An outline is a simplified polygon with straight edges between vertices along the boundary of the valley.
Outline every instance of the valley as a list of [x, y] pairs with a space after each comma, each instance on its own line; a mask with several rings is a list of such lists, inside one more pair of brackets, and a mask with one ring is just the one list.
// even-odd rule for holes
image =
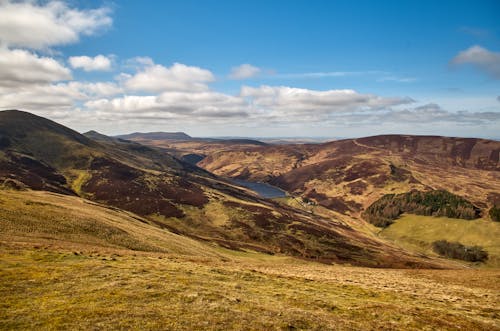
[[[436, 137], [384, 136], [315, 144], [259, 144], [249, 140], [225, 141], [202, 140], [156, 133], [144, 141], [138, 133], [128, 139], [106, 136], [94, 131], [81, 134], [49, 120], [23, 111], [0, 111], [0, 265], [0, 294], [5, 298], [0, 309], [0, 329], [23, 329], [34, 326], [44, 329], [87, 328], [98, 323], [101, 328], [184, 329], [365, 329], [500, 329], [497, 309], [500, 250], [498, 239], [500, 223], [490, 220], [488, 210], [499, 202], [498, 159], [499, 142]], [[448, 240], [468, 245], [481, 245], [489, 256], [484, 262], [468, 262], [439, 256], [431, 246], [437, 240]], [[382, 226], [366, 217], [371, 208], [384, 217], [392, 215], [394, 206], [399, 206], [393, 220]], [[466, 219], [438, 218], [445, 213]], [[408, 211], [422, 212], [426, 215], [411, 215]]]
[[0, 0], [0, 331], [55, 330], [282, 331], [435, 331], [500, 331], [500, 1], [342, 1], [246, 1], [214, 0], [164, 1]]

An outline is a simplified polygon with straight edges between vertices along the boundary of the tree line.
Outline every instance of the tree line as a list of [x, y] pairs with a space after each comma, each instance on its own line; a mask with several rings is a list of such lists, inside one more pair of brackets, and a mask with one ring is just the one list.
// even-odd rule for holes
[[440, 255], [445, 256], [449, 258], [462, 260], [472, 262], [482, 262], [488, 259], [488, 253], [480, 246], [466, 246], [458, 242], [449, 242], [445, 240], [439, 240], [434, 242], [433, 243], [433, 250]]
[[409, 192], [400, 194], [387, 194], [369, 206], [363, 214], [363, 217], [369, 222], [379, 227], [386, 227], [393, 223], [401, 214], [406, 213], [428, 216], [439, 216], [471, 220], [480, 217], [480, 210], [467, 200], [459, 196], [444, 190], [435, 190], [425, 192], [414, 190]]

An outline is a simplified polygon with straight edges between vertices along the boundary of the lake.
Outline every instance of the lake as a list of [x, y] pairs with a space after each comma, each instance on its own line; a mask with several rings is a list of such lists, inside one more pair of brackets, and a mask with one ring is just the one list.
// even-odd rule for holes
[[238, 185], [249, 189], [257, 193], [260, 197], [265, 198], [277, 198], [286, 197], [286, 191], [279, 188], [266, 183], [245, 181], [245, 180], [234, 179], [233, 182]]

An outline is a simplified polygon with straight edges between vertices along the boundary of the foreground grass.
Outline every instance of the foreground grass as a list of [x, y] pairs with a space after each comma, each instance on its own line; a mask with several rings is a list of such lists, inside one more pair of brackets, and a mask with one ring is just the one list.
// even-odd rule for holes
[[0, 329], [165, 329], [188, 330], [287, 330], [306, 329], [321, 330], [344, 329], [435, 329], [500, 330], [499, 289], [500, 271], [486, 270], [427, 271], [423, 270], [386, 270], [322, 265], [285, 258], [263, 256], [259, 254], [227, 254], [227, 258], [214, 258], [122, 251], [115, 253], [94, 251], [85, 253], [43, 248], [19, 248], [3, 243], [0, 250]]
[[426, 253], [432, 253], [432, 242], [439, 240], [444, 240], [461, 243], [468, 246], [480, 245], [488, 252], [489, 256], [486, 266], [500, 268], [500, 223], [484, 219], [472, 220], [468, 220], [440, 217], [434, 217], [414, 215], [407, 214], [402, 216], [394, 223], [380, 232], [381, 236], [396, 242], [407, 249], [419, 251]]

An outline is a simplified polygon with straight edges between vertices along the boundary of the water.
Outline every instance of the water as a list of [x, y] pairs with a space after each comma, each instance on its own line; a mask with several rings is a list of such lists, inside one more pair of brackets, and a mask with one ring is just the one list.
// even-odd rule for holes
[[286, 197], [286, 192], [277, 187], [271, 185], [266, 183], [256, 182], [252, 182], [236, 179], [232, 181], [238, 185], [245, 187], [257, 193], [260, 197], [265, 198], [277, 198]]

